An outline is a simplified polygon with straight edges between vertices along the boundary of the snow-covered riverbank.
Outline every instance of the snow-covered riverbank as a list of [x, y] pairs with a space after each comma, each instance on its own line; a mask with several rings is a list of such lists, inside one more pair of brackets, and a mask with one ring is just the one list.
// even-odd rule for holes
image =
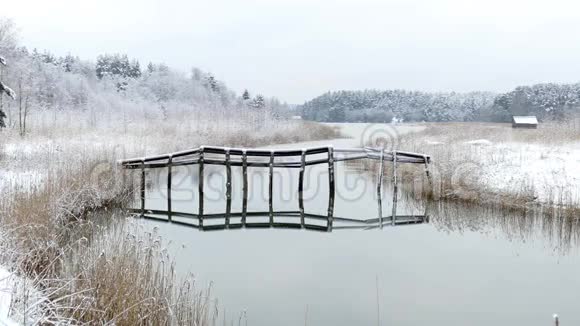
[[535, 130], [522, 130], [514, 129], [508, 124], [456, 123], [458, 124], [427, 124], [425, 130], [400, 139], [400, 148], [430, 154], [433, 158], [433, 171], [437, 180], [444, 184], [442, 191], [456, 195], [461, 192], [472, 198], [484, 197], [489, 198], [494, 197], [499, 200], [521, 200], [526, 203], [549, 204], [560, 204], [578, 206], [580, 202], [580, 133], [575, 124], [570, 127], [565, 124], [546, 124]]
[[20, 277], [9, 271], [5, 267], [0, 267], [0, 326], [27, 325], [37, 325], [49, 320], [41, 313], [42, 307], [46, 307], [48, 303], [48, 299], [39, 292], [36, 288], [33, 281], [24, 277]]

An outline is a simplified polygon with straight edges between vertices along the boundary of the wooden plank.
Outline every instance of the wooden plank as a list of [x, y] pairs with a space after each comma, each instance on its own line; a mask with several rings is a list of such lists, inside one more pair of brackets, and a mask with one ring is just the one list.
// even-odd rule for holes
[[[381, 160], [379, 154], [369, 152], [365, 154], [349, 154], [343, 155], [334, 159], [335, 163], [341, 161], [345, 161], [363, 159]], [[403, 157], [399, 152], [397, 161], [399, 163], [420, 164], [424, 164], [426, 159], [429, 163], [429, 158], [423, 158]], [[296, 161], [274, 162], [274, 168], [300, 168], [302, 162]], [[185, 160], [173, 160], [172, 166], [186, 166], [199, 164], [199, 157]], [[225, 159], [213, 158], [207, 158], [203, 161], [205, 165], [218, 165], [225, 166], [226, 164]], [[167, 168], [167, 162], [158, 162], [156, 163], [145, 163], [145, 169]], [[269, 167], [269, 162], [259, 161], [248, 161], [247, 164], [250, 167]], [[315, 159], [306, 162], [306, 166], [328, 163], [326, 157], [324, 159]], [[143, 165], [140, 163], [123, 164], [123, 168], [128, 169], [140, 169]], [[229, 164], [232, 166], [242, 166], [243, 162], [231, 159]], [[392, 161], [392, 154], [384, 157], [384, 161]], [[231, 151], [230, 155], [234, 155]]]
[[397, 201], [398, 197], [398, 187], [397, 182], [398, 184], [397, 175], [397, 152], [393, 150], [393, 188], [394, 186], [393, 193], [393, 197], [392, 218], [392, 225], [395, 225], [396, 223]]
[[172, 219], [172, 199], [171, 195], [172, 183], [172, 157], [171, 155], [168, 159], [168, 165], [167, 170], [168, 168], [167, 175], [167, 203], [168, 219], [170, 223]]
[[378, 216], [380, 228], [384, 227], [383, 226], [383, 220], [382, 199], [382, 187], [383, 183], [384, 165], [384, 146], [381, 147], [379, 173], [377, 183], [377, 190], [378, 212]]
[[125, 165], [125, 164], [129, 164], [138, 163], [142, 161], [147, 162], [162, 160], [168, 160], [171, 155], [173, 158], [180, 157], [197, 154], [200, 150], [198, 147], [197, 149], [182, 151], [169, 154], [155, 155], [157, 156], [151, 156], [144, 158], [135, 158], [123, 160], [120, 161], [120, 164]]
[[270, 159], [269, 164], [269, 212], [270, 224], [274, 224], [273, 203], [273, 173], [274, 155], [274, 151], [271, 151]]
[[306, 152], [303, 148], [301, 156], [301, 165], [299, 174], [298, 193], [299, 206], [300, 216], [300, 222], [303, 227], [305, 222], [304, 213], [304, 199], [303, 195], [304, 187], [304, 178], [306, 163]]
[[226, 206], [225, 221], [226, 227], [229, 227], [230, 222], [231, 206], [231, 194], [232, 190], [231, 183], [232, 175], [229, 149], [227, 149], [225, 154], [226, 168]]
[[[279, 149], [275, 150], [261, 149], [250, 149], [234, 148], [230, 148], [230, 153], [233, 155], [241, 155], [245, 149], [248, 155], [248, 156], [267, 157], [271, 156], [273, 151], [275, 157], [280, 157], [297, 156], [301, 154], [301, 150], [289, 149]], [[207, 146], [203, 146], [206, 153], [219, 154], [224, 154], [226, 147]], [[306, 149], [307, 154], [321, 154], [327, 152], [327, 147], [313, 147]]]
[[[166, 167], [167, 163], [158, 161], [167, 161], [171, 155], [174, 159], [174, 165], [181, 164], [197, 164], [197, 159], [189, 159], [176, 161], [174, 158], [199, 155], [203, 150], [207, 153], [220, 154], [225, 154], [226, 147], [202, 146], [200, 148], [172, 153], [141, 158], [136, 158], [121, 160], [118, 162], [125, 167], [132, 168], [138, 167], [143, 162], [151, 162], [151, 167]], [[430, 156], [424, 154], [401, 151], [397, 151], [399, 158], [399, 162], [403, 162], [407, 159], [417, 159], [410, 163], [423, 163], [425, 160], [430, 161]], [[231, 155], [241, 155], [244, 151], [250, 156], [258, 156], [267, 157], [271, 155], [271, 150], [250, 149], [238, 148], [229, 149]], [[380, 151], [374, 148], [355, 148], [351, 149], [345, 148], [338, 148], [333, 150], [336, 153], [369, 153]], [[278, 157], [289, 156], [300, 156], [302, 150], [284, 149], [274, 150], [274, 156]], [[327, 147], [315, 147], [306, 149], [306, 154], [321, 154], [327, 152]]]
[[247, 154], [245, 150], [244, 150], [242, 154], [242, 162], [243, 184], [243, 189], [242, 210], [242, 215], [241, 222], [244, 227], [246, 223], [247, 206], [248, 200], [248, 189], [247, 160]]
[[199, 225], [201, 231], [203, 228], [204, 200], [204, 151], [203, 147], [201, 147], [199, 163], [199, 171], [198, 194], [198, 207]]
[[[381, 160], [380, 159], [379, 155], [352, 156], [351, 157], [347, 156], [335, 158], [335, 162], [365, 159]], [[298, 161], [279, 162], [274, 162], [274, 168], [300, 168], [302, 162]], [[172, 166], [186, 166], [199, 164], [199, 159], [189, 161], [174, 161]], [[204, 165], [217, 165], [224, 166], [226, 165], [225, 161], [217, 159], [204, 159]], [[424, 160], [408, 159], [398, 157], [398, 163], [420, 164], [424, 164]], [[269, 162], [262, 162], [248, 161], [247, 163], [248, 167], [269, 167]], [[156, 163], [154, 164], [145, 164], [145, 168], [150, 169], [166, 168], [168, 163]], [[327, 158], [322, 159], [318, 159], [307, 161], [305, 166], [309, 166], [327, 163]], [[142, 164], [132, 164], [123, 166], [126, 169], [140, 169]], [[243, 163], [239, 161], [231, 160], [230, 165], [233, 166], [242, 166]], [[392, 161], [390, 155], [383, 160], [387, 161]]]
[[328, 220], [327, 225], [328, 231], [332, 231], [333, 223], [334, 204], [335, 194], [335, 183], [334, 154], [333, 147], [329, 145], [328, 150], [328, 156], [329, 190], [328, 214]]

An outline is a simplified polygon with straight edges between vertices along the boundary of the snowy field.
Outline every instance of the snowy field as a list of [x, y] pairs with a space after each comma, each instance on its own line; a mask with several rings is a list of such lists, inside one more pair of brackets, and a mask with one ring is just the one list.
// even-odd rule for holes
[[430, 154], [434, 161], [433, 168], [435, 176], [443, 183], [450, 183], [442, 190], [474, 197], [480, 197], [524, 200], [528, 203], [579, 205], [580, 191], [580, 125], [575, 122], [564, 124], [544, 124], [538, 129], [513, 129], [510, 124], [458, 123], [426, 124], [423, 131], [400, 138], [399, 148]]
[[557, 200], [558, 196], [563, 195], [569, 192], [570, 198], [578, 199], [580, 187], [580, 142], [553, 146], [538, 144], [507, 143], [479, 145], [477, 150], [479, 157], [491, 159], [491, 164], [482, 165], [482, 176], [483, 184], [493, 191], [500, 193], [514, 193], [527, 185], [533, 190], [535, 195], [540, 202], [547, 202], [551, 200]]

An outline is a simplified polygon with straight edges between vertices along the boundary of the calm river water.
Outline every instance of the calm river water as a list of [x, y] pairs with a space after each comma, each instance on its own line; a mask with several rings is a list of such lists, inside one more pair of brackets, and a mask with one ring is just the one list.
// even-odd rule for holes
[[[580, 256], [575, 242], [578, 226], [530, 215], [514, 215], [482, 209], [437, 206], [430, 207], [431, 223], [366, 230], [336, 230], [330, 233], [299, 230], [273, 229], [249, 229], [203, 232], [187, 227], [152, 221], [145, 223], [158, 227], [161, 237], [173, 243], [169, 246], [180, 273], [195, 273], [199, 285], [213, 283], [213, 294], [219, 299], [220, 315], [226, 309], [227, 318], [237, 325], [240, 313], [245, 311], [249, 325], [553, 325], [552, 314], [559, 313], [562, 325], [579, 325], [580, 317], [577, 300], [580, 296]], [[337, 197], [334, 215], [363, 219], [377, 217], [376, 175], [358, 172], [357, 166], [337, 164]], [[326, 166], [311, 167], [307, 173], [312, 181], [305, 186], [306, 212], [325, 214], [328, 201]], [[176, 171], [173, 210], [185, 212], [197, 212], [197, 175], [182, 168]], [[298, 210], [297, 188], [298, 170], [292, 172], [276, 171], [274, 208]], [[206, 169], [206, 205], [208, 213], [225, 212], [223, 168]], [[250, 210], [268, 210], [267, 191], [267, 169], [250, 172]], [[358, 146], [369, 132], [365, 125], [353, 124], [345, 127], [345, 132], [356, 138], [288, 145], [299, 148], [331, 143], [337, 146]], [[157, 191], [153, 174], [149, 179], [153, 185], [147, 196], [147, 208], [166, 209], [164, 190]], [[424, 214], [425, 207], [420, 201], [403, 200], [398, 209], [399, 214]], [[234, 170], [232, 211], [239, 211], [241, 206], [239, 170]], [[386, 189], [383, 200], [384, 216], [390, 215], [392, 194]]]

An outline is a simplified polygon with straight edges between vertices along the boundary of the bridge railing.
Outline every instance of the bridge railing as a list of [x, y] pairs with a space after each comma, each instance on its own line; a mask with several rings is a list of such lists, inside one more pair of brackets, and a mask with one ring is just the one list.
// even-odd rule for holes
[[[430, 156], [424, 154], [401, 151], [386, 151], [382, 148], [336, 148], [328, 146], [298, 149], [252, 149], [203, 146], [195, 149], [154, 156], [135, 158], [119, 161], [125, 169], [141, 169], [140, 192], [140, 208], [133, 210], [143, 217], [152, 217], [146, 213], [165, 215], [168, 222], [173, 222], [173, 216], [193, 218], [197, 223], [186, 223], [203, 230], [215, 229], [215, 226], [204, 225], [204, 220], [216, 217], [204, 212], [204, 169], [206, 165], [220, 165], [226, 167], [226, 205], [224, 214], [218, 214], [221, 218], [225, 218], [224, 228], [237, 227], [281, 227], [316, 228], [320, 226], [306, 223], [306, 218], [320, 218], [320, 215], [306, 214], [304, 207], [304, 186], [305, 170], [307, 166], [326, 164], [328, 171], [328, 183], [329, 193], [325, 229], [331, 232], [335, 219], [346, 220], [334, 216], [335, 184], [335, 162], [367, 159], [379, 161], [379, 173], [377, 177], [378, 211], [377, 221], [381, 228], [385, 219], [392, 225], [397, 225], [397, 164], [424, 164], [426, 176], [429, 177]], [[172, 211], [172, 167], [197, 165], [199, 174], [198, 191], [198, 214], [192, 214]], [[273, 182], [274, 168], [299, 168], [298, 191], [299, 212], [276, 212], [273, 203]], [[145, 210], [146, 169], [167, 168], [167, 211]], [[248, 176], [247, 172], [249, 167], [257, 167], [268, 168], [268, 212], [248, 212]], [[384, 162], [393, 162], [393, 209], [390, 217], [383, 217], [381, 196], [384, 173]], [[232, 212], [232, 166], [242, 167], [242, 212]], [[277, 224], [273, 217], [288, 214], [300, 218], [300, 223], [290, 223]], [[267, 213], [269, 220], [268, 224], [247, 222], [247, 217], [256, 213], [261, 214]], [[232, 216], [241, 217], [241, 223], [234, 225], [230, 220]], [[415, 221], [402, 217], [401, 223]], [[370, 220], [361, 220], [361, 222], [368, 224]]]

